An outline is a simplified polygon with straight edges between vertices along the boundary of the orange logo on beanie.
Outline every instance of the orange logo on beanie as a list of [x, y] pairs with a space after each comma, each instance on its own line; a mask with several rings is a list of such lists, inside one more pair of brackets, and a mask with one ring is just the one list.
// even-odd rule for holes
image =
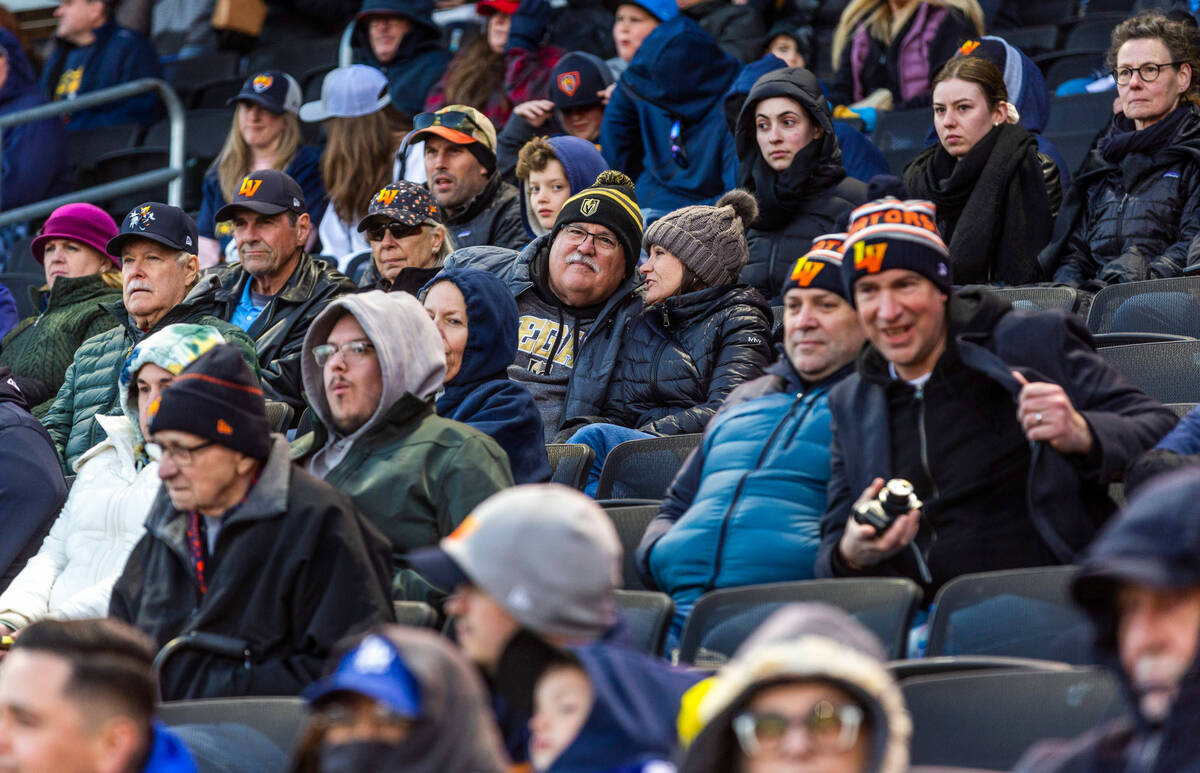
[[867, 245], [863, 242], [858, 242], [853, 245], [854, 255], [854, 265], [856, 271], [865, 269], [868, 273], [879, 273], [888, 244], [885, 242]]
[[218, 433], [225, 435], [232, 435], [234, 431], [233, 427], [223, 419], [218, 419], [216, 427]]
[[964, 56], [968, 56], [981, 46], [981, 41], [977, 40], [968, 40], [962, 44], [957, 53]]
[[806, 257], [802, 257], [796, 263], [789, 279], [796, 282], [802, 287], [808, 287], [816, 277], [826, 266], [824, 262], [810, 260]]

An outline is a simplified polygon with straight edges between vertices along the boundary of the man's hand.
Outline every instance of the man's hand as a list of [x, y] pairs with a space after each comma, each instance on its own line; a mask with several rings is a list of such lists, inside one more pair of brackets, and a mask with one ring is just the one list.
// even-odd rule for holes
[[553, 113], [555, 109], [554, 103], [550, 100], [532, 100], [518, 104], [514, 107], [512, 112], [520, 117], [533, 127], [541, 127]]
[[1022, 386], [1018, 399], [1017, 418], [1029, 441], [1045, 441], [1061, 453], [1086, 455], [1092, 450], [1093, 437], [1086, 421], [1074, 407], [1062, 387], [1056, 384], [1045, 382], [1029, 382], [1020, 372], [1013, 370], [1013, 375]]
[[[853, 507], [838, 548], [845, 563], [854, 570], [861, 571], [879, 563], [894, 555], [908, 545], [917, 534], [920, 524], [920, 512], [914, 509], [895, 519], [888, 529], [880, 536], [874, 526], [859, 523], [853, 518]], [[876, 497], [886, 482], [881, 478], [877, 478], [864, 491], [855, 504], [855, 508]]]

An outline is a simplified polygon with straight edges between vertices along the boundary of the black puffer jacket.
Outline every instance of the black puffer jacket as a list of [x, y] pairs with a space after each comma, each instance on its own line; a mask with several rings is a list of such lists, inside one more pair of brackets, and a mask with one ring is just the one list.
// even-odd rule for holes
[[675, 296], [642, 311], [627, 327], [602, 414], [611, 422], [659, 435], [670, 435], [702, 432], [730, 391], [743, 382], [759, 376], [771, 360], [770, 310], [758, 292], [744, 285], [726, 285]]
[[[769, 72], [754, 83], [738, 117], [735, 138], [740, 167], [738, 185], [754, 193], [761, 213], [747, 233], [749, 258], [741, 273], [741, 280], [757, 289], [774, 304], [780, 304], [781, 288], [796, 260], [809, 250], [813, 237], [834, 231], [840, 216], [866, 201], [867, 188], [865, 183], [846, 176], [826, 99], [815, 76], [802, 68], [788, 68]], [[768, 166], [758, 147], [754, 118], [756, 105], [765, 98], [783, 96], [797, 101], [822, 130], [822, 136], [798, 152], [788, 170], [777, 174]]]
[[[1038, 258], [1053, 280], [1079, 287], [1092, 280], [1101, 285], [1181, 275], [1185, 268], [1200, 262], [1200, 248], [1190, 249], [1191, 240], [1200, 233], [1200, 108], [1184, 104], [1157, 124], [1137, 133], [1123, 114], [1115, 117], [1108, 131], [1088, 156], [1072, 184], [1055, 230], [1056, 238]], [[1133, 145], [1126, 153], [1120, 153], [1121, 146]], [[1142, 132], [1158, 134], [1157, 139]]]
[[468, 202], [464, 210], [447, 219], [445, 224], [457, 248], [489, 245], [520, 251], [530, 241], [524, 227], [520, 209], [519, 195], [516, 188], [502, 180], [499, 172], [494, 172], [484, 189], [474, 198]]

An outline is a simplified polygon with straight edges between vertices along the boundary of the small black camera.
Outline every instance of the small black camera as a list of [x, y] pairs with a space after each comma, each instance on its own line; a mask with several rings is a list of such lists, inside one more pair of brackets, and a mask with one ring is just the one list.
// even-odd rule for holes
[[912, 510], [920, 509], [923, 503], [916, 497], [913, 486], [909, 481], [897, 478], [889, 480], [881, 489], [876, 498], [855, 506], [853, 518], [857, 523], [874, 526], [878, 535], [882, 535], [891, 526], [895, 519]]

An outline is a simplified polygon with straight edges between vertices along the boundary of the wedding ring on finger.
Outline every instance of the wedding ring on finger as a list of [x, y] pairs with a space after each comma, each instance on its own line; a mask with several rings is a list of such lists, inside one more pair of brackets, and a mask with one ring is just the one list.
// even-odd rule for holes
[[1035, 421], [1035, 425], [1039, 425], [1043, 423], [1043, 415], [1041, 412], [1037, 412], [1034, 416]]

